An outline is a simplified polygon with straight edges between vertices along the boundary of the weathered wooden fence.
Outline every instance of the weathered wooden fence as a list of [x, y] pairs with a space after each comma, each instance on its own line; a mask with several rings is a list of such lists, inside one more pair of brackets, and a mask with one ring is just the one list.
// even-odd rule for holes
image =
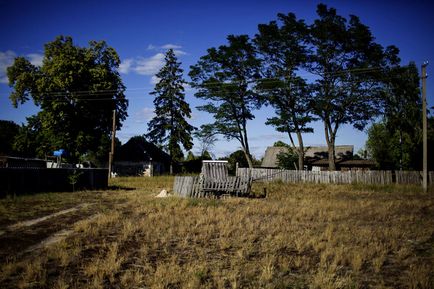
[[197, 197], [214, 196], [218, 196], [222, 194], [228, 194], [240, 196], [241, 195], [246, 195], [250, 191], [251, 181], [247, 178], [241, 177], [229, 176], [224, 179], [220, 180], [202, 178], [199, 176], [176, 176], [175, 178], [173, 192], [182, 197]]
[[178, 195], [182, 197], [203, 197], [203, 192], [201, 192], [200, 187], [200, 177], [198, 176], [176, 176], [175, 178], [173, 191]]
[[[422, 180], [422, 173], [417, 171], [300, 171], [292, 170], [270, 169], [255, 168], [251, 169], [245, 168], [238, 168], [236, 174], [241, 177], [251, 176], [254, 181], [271, 181], [280, 180], [284, 182], [297, 183], [351, 184], [390, 184], [394, 183], [401, 184], [421, 184]], [[429, 172], [428, 183], [433, 185], [434, 177], [434, 172]]]

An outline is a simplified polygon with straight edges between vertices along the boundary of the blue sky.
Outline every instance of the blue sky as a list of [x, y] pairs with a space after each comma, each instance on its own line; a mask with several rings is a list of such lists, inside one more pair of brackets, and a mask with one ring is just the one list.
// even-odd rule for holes
[[[434, 5], [429, 1], [371, 1], [298, 1], [294, 0], [240, 1], [103, 1], [38, 1], [0, 0], [2, 15], [0, 19], [1, 34], [0, 41], [0, 119], [12, 120], [18, 123], [25, 123], [27, 117], [37, 112], [37, 108], [30, 102], [15, 109], [8, 98], [10, 91], [5, 78], [5, 70], [15, 56], [26, 56], [33, 64], [40, 64], [44, 44], [59, 35], [71, 35], [77, 45], [84, 46], [91, 40], [104, 40], [117, 51], [123, 62], [120, 70], [123, 81], [127, 88], [126, 95], [130, 102], [128, 111], [130, 115], [117, 135], [123, 143], [132, 136], [146, 133], [147, 124], [153, 113], [153, 99], [149, 94], [153, 87], [154, 75], [162, 65], [163, 54], [167, 48], [175, 48], [187, 76], [189, 66], [196, 63], [198, 59], [206, 53], [206, 49], [226, 43], [226, 36], [230, 34], [255, 34], [258, 23], [266, 23], [276, 18], [276, 14], [292, 12], [310, 24], [315, 18], [316, 5], [321, 2], [337, 9], [340, 15], [354, 14], [360, 17], [363, 23], [370, 27], [377, 41], [384, 46], [393, 44], [400, 48], [402, 62], [415, 61], [419, 68], [424, 60], [429, 60], [428, 75], [434, 69]], [[272, 109], [265, 108], [255, 112], [256, 118], [247, 125], [252, 153], [261, 158], [266, 148], [278, 140], [288, 141], [287, 136], [276, 132], [270, 127], [264, 125], [266, 118], [273, 115]], [[337, 144], [354, 144], [356, 151], [365, 145], [366, 133], [345, 126], [338, 131]], [[193, 110], [192, 124], [196, 126], [213, 121], [209, 115], [194, 108], [201, 104], [193, 95], [193, 90], [186, 89], [186, 98]], [[315, 133], [305, 135], [305, 144], [310, 145], [325, 145], [323, 124], [314, 123]], [[222, 139], [215, 146], [213, 153], [218, 156], [227, 155], [240, 147], [236, 141], [228, 142]], [[434, 77], [429, 77], [427, 83], [428, 106], [434, 106]]]

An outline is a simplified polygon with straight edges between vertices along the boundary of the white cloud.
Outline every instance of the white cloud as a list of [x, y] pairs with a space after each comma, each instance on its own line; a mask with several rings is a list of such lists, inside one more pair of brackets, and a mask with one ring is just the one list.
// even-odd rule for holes
[[182, 46], [173, 44], [168, 43], [170, 44], [167, 44], [163, 45], [162, 44], [161, 49], [174, 49], [174, 50], [182, 48]]
[[16, 54], [14, 51], [8, 50], [4, 52], [0, 51], [0, 83], [8, 83], [7, 72], [7, 67], [11, 66], [13, 63], [16, 56]]
[[44, 55], [37, 53], [31, 53], [33, 54], [28, 54], [26, 55], [29, 60], [31, 64], [41, 67], [43, 63], [43, 59]]
[[137, 59], [136, 62], [136, 66], [134, 67], [134, 71], [139, 74], [142, 75], [155, 75], [163, 65], [164, 63], [164, 54], [162, 53], [158, 53], [153, 56], [148, 58], [144, 58], [142, 57]]
[[127, 74], [129, 73], [131, 69], [134, 62], [134, 59], [130, 58], [126, 58], [128, 59], [123, 60], [119, 66], [118, 70], [119, 70], [120, 73]]
[[156, 84], [160, 81], [160, 78], [156, 77], [158, 76], [153, 75], [151, 78], [151, 84], [155, 85]]
[[150, 121], [155, 115], [155, 113], [154, 108], [146, 107], [145, 107], [137, 113], [136, 114], [136, 118], [135, 122], [138, 123], [142, 123]]
[[140, 57], [128, 58], [122, 61], [118, 69], [120, 73], [127, 74], [132, 71], [138, 74], [142, 75], [153, 76], [150, 81], [152, 85], [158, 82], [158, 81], [155, 75], [161, 68], [164, 64], [165, 50], [169, 49], [173, 49], [176, 56], [180, 56], [187, 55], [187, 52], [181, 50], [182, 46], [169, 43], [161, 46], [157, 46], [152, 44], [147, 45], [147, 50], [154, 51], [157, 53], [150, 57]]
[[186, 55], [187, 53], [181, 50], [177, 49], [175, 50], [174, 51], [175, 55], [178, 56]]

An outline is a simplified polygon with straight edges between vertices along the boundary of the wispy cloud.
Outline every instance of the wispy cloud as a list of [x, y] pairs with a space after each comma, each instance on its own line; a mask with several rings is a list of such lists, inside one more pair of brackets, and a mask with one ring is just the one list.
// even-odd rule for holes
[[155, 84], [154, 85], [158, 83], [160, 80], [161, 79], [156, 76], [154, 74], [151, 78], [151, 84]]
[[135, 62], [134, 72], [135, 70], [135, 72], [141, 75], [155, 75], [163, 65], [164, 63], [164, 54], [162, 53], [158, 53], [148, 58], [139, 57]]
[[182, 46], [174, 44], [169, 44], [171, 43], [163, 45], [160, 47], [163, 49], [174, 49], [174, 50], [182, 48]]
[[145, 123], [151, 120], [155, 115], [155, 113], [154, 108], [149, 107], [145, 107], [143, 108], [135, 114], [135, 122], [138, 123]]
[[37, 53], [33, 53], [31, 54], [27, 54], [26, 56], [33, 65], [41, 67], [43, 63], [43, 61], [44, 55]]
[[152, 45], [154, 44], [150, 44], [147, 46], [147, 50], [154, 50], [158, 49], [158, 46]]
[[182, 46], [174, 44], [169, 43], [161, 46], [150, 44], [147, 46], [147, 50], [151, 51], [155, 51], [155, 54], [149, 57], [140, 56], [132, 58], [127, 58], [122, 61], [119, 67], [118, 71], [123, 74], [127, 74], [131, 72], [134, 72], [140, 75], [152, 76], [150, 81], [152, 85], [158, 82], [158, 78], [155, 77], [155, 75], [161, 68], [164, 64], [165, 50], [169, 49], [173, 49], [176, 56], [180, 56], [187, 55], [187, 52], [181, 50]]
[[15, 56], [16, 58], [16, 54], [14, 51], [8, 50], [4, 52], [0, 51], [0, 83], [8, 83], [7, 72], [7, 67], [11, 66], [13, 63]]
[[174, 51], [175, 55], [178, 56], [187, 55], [187, 53], [181, 50], [177, 49], [175, 50]]
[[126, 58], [128, 59], [123, 60], [119, 66], [119, 72], [124, 74], [128, 74], [130, 71], [134, 62], [134, 59], [130, 58]]

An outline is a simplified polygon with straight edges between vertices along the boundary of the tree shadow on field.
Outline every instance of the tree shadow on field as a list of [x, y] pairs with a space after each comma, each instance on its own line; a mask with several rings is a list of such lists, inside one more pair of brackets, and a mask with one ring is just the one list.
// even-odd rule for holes
[[116, 191], [120, 190], [129, 191], [136, 190], [136, 188], [128, 187], [120, 185], [121, 186], [117, 185], [111, 185], [109, 186], [108, 186], [107, 190], [112, 191]]

